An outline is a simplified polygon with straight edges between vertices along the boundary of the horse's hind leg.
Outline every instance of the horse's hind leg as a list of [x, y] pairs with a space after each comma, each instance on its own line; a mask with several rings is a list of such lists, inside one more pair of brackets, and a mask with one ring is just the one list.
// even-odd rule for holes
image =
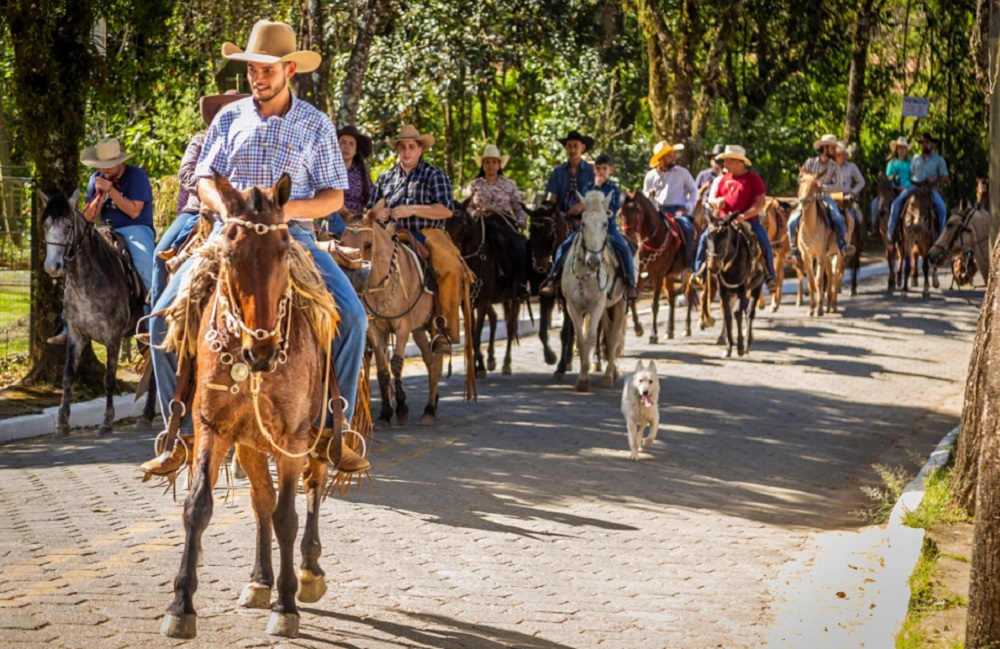
[[67, 351], [63, 377], [63, 392], [54, 435], [61, 436], [69, 435], [69, 418], [73, 384], [82, 353], [87, 341], [75, 338], [71, 333], [67, 338]]
[[121, 340], [116, 341], [118, 342], [107, 345], [107, 360], [105, 376], [106, 405], [103, 422], [98, 431], [98, 435], [110, 435], [113, 431], [113, 426], [115, 418], [114, 397], [117, 385], [117, 381], [116, 376], [121, 344]]
[[487, 315], [489, 320], [490, 330], [488, 346], [487, 370], [492, 372], [496, 369], [495, 354], [495, 342], [497, 323], [497, 315], [494, 308], [491, 304], [487, 309]]
[[420, 351], [428, 373], [428, 400], [420, 420], [420, 425], [431, 425], [436, 419], [438, 409], [439, 393], [438, 388], [443, 369], [443, 353], [433, 353], [430, 340], [425, 330], [414, 331], [414, 340]]
[[279, 455], [276, 459], [278, 479], [278, 497], [272, 518], [275, 536], [279, 547], [279, 569], [277, 583], [277, 597], [266, 630], [268, 634], [284, 637], [297, 637], [299, 632], [299, 616], [295, 598], [298, 582], [294, 569], [294, 543], [298, 529], [298, 519], [295, 503], [299, 479], [302, 472], [302, 459]]
[[268, 455], [244, 444], [237, 444], [235, 452], [235, 457], [249, 478], [251, 502], [257, 526], [255, 557], [250, 580], [244, 587], [237, 605], [246, 608], [269, 608], [274, 581], [272, 561], [272, 518], [275, 506], [275, 491], [268, 464]]
[[160, 629], [164, 636], [181, 639], [190, 639], [196, 636], [197, 617], [193, 604], [193, 596], [198, 586], [197, 565], [201, 549], [201, 539], [213, 514], [213, 501], [212, 490], [222, 462], [228, 448], [216, 440], [214, 430], [201, 430], [196, 433], [197, 441], [195, 469], [188, 496], [185, 501], [183, 518], [185, 530], [185, 539], [180, 569], [174, 580], [174, 600], [168, 608]]
[[554, 298], [543, 298], [539, 300], [540, 313], [539, 336], [543, 349], [544, 360], [547, 365], [555, 365], [558, 359], [549, 344], [548, 335], [548, 330], [550, 326], [552, 314], [555, 304]]
[[506, 325], [506, 347], [502, 372], [503, 375], [512, 375], [512, 349], [513, 341], [517, 338], [518, 324], [518, 316], [520, 309], [520, 303], [516, 300], [504, 303], [504, 313]]
[[302, 481], [306, 496], [307, 509], [306, 522], [300, 549], [302, 560], [297, 574], [298, 582], [297, 600], [304, 603], [313, 603], [319, 601], [327, 591], [325, 574], [319, 564], [322, 548], [319, 532], [319, 520], [323, 491], [326, 484], [328, 468], [325, 461], [310, 458], [307, 462]]
[[147, 430], [151, 427], [153, 419], [155, 418], [155, 410], [157, 391], [155, 376], [154, 374], [150, 379], [146, 402], [144, 408], [143, 414], [137, 425], [141, 425], [143, 430]]

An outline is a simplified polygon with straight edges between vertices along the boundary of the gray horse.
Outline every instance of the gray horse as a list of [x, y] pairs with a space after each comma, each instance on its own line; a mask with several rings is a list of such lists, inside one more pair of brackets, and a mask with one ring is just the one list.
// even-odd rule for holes
[[[119, 254], [108, 241], [75, 207], [78, 197], [78, 190], [68, 199], [62, 195], [41, 198], [46, 202], [42, 218], [42, 231], [46, 248], [44, 270], [54, 278], [65, 278], [64, 317], [68, 331], [67, 356], [63, 379], [63, 394], [55, 430], [55, 435], [67, 435], [69, 430], [69, 416], [73, 383], [83, 350], [89, 342], [96, 341], [107, 348], [107, 365], [105, 379], [107, 398], [104, 420], [99, 429], [101, 435], [111, 434], [114, 420], [114, 395], [116, 388], [116, 372], [123, 337], [132, 335], [143, 312], [144, 299], [132, 294], [126, 278], [126, 270]], [[155, 387], [151, 384], [140, 425], [149, 425], [155, 414]]]

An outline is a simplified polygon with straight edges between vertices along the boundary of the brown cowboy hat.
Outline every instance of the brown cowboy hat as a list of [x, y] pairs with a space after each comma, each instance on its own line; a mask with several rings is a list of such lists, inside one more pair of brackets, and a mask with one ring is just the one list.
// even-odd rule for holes
[[199, 111], [206, 125], [210, 125], [220, 110], [225, 106], [238, 100], [251, 96], [234, 90], [229, 90], [222, 94], [207, 95], [200, 98], [199, 103]]
[[353, 138], [357, 144], [357, 151], [364, 158], [370, 157], [373, 151], [373, 142], [371, 138], [362, 134], [354, 125], [348, 125], [337, 129], [338, 138], [346, 135]]
[[411, 124], [406, 124], [401, 129], [396, 138], [387, 138], [395, 151], [399, 142], [405, 140], [411, 140], [418, 141], [421, 145], [424, 151], [430, 150], [435, 142], [435, 137], [430, 134], [421, 134], [415, 126]]
[[576, 130], [571, 130], [565, 138], [556, 140], [565, 146], [566, 142], [573, 140], [581, 142], [585, 146], [585, 151], [589, 150], [593, 147], [595, 142], [594, 139], [588, 136], [584, 136]]
[[246, 48], [242, 49], [230, 42], [225, 42], [222, 47], [222, 55], [225, 59], [265, 64], [280, 62], [297, 62], [297, 72], [304, 73], [311, 72], [318, 68], [321, 62], [321, 57], [317, 52], [296, 50], [296, 35], [292, 27], [284, 23], [265, 20], [260, 20], [253, 26]]
[[84, 148], [80, 155], [80, 162], [85, 166], [96, 169], [109, 169], [131, 158], [137, 154], [131, 153], [123, 153], [118, 138], [114, 137], [110, 137], [101, 141], [94, 146]]

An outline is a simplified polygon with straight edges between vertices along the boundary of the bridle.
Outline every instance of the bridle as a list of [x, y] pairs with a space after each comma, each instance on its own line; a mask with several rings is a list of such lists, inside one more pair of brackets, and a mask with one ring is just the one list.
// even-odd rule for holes
[[652, 233], [647, 236], [643, 234], [642, 230], [643, 216], [635, 198], [627, 199], [623, 205], [623, 214], [625, 207], [630, 207], [635, 209], [637, 213], [635, 226], [629, 226], [627, 219], [623, 219], [622, 229], [627, 236], [631, 230], [635, 230], [638, 244], [644, 249], [649, 252], [658, 254], [666, 251], [670, 243], [670, 237], [666, 236], [662, 246], [655, 248], [645, 242], [649, 241], [653, 241], [659, 232], [661, 224], [666, 220], [657, 210], [658, 217]]
[[[716, 274], [721, 284], [727, 288], [732, 289], [737, 289], [745, 283], [750, 271], [750, 264], [747, 265], [747, 272], [739, 281], [732, 283], [724, 279], [724, 274], [730, 270], [735, 262], [739, 254], [739, 246], [738, 242], [729, 249], [726, 255], [722, 257], [722, 263], [721, 270]], [[727, 229], [732, 231], [733, 235], [737, 237], [744, 237], [743, 233], [733, 220], [727, 219], [717, 224], [714, 224], [709, 227], [709, 235], [722, 232]], [[716, 246], [714, 238], [710, 236], [708, 239], [711, 244], [707, 249], [707, 254], [709, 258], [718, 256], [715, 251]]]
[[[378, 311], [368, 300], [368, 295], [382, 292], [389, 288], [389, 283], [393, 276], [401, 279], [402, 275], [398, 260], [401, 243], [397, 233], [392, 235], [393, 247], [389, 261], [389, 266], [385, 276], [374, 287], [366, 285], [360, 296], [362, 302], [370, 315], [374, 318], [388, 321], [403, 317], [410, 313], [418, 304], [422, 296], [423, 290], [416, 291], [413, 299], [406, 309], [397, 314], [389, 315]], [[371, 254], [373, 260], [376, 255], [376, 241], [377, 237], [374, 230], [374, 226], [348, 226], [347, 230], [356, 235], [367, 232], [372, 234], [372, 249]], [[392, 282], [391, 288], [402, 285], [402, 281]], [[369, 284], [372, 279], [369, 275]], [[403, 288], [405, 297], [405, 285]]]
[[68, 217], [61, 217], [70, 220], [71, 234], [68, 242], [58, 242], [47, 239], [43, 239], [43, 244], [60, 247], [64, 249], [63, 257], [64, 261], [68, 262], [73, 261], [93, 228], [93, 221], [88, 221], [84, 219], [86, 223], [78, 239], [77, 238], [77, 232], [78, 228], [76, 211], [71, 206], [71, 211]]
[[[596, 275], [599, 290], [604, 291], [611, 279], [613, 272], [606, 273], [604, 286], [601, 286], [600, 279], [600, 268], [595, 271], [588, 271], [582, 275], [576, 272], [577, 265], [577, 261], [581, 259], [585, 259], [588, 254], [594, 254], [603, 257], [604, 251], [608, 249], [610, 237], [606, 229], [604, 241], [601, 247], [597, 249], [588, 249], [585, 237], [584, 225], [582, 221], [577, 238], [573, 245], [574, 247], [571, 272], [582, 280], [592, 274]], [[606, 215], [609, 219], [611, 214], [607, 211]]]

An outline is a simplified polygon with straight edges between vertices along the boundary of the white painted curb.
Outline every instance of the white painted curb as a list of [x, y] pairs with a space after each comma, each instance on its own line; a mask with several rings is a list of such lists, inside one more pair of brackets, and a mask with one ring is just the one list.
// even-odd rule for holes
[[[46, 408], [40, 413], [26, 415], [0, 420], [0, 444], [12, 441], [45, 435], [50, 435], [54, 433], [59, 406]], [[74, 427], [87, 427], [100, 425], [103, 421], [106, 398], [102, 397], [90, 401], [71, 404], [70, 425]], [[127, 394], [114, 397], [115, 421], [141, 415], [145, 404], [145, 397], [134, 403], [134, 394]]]

